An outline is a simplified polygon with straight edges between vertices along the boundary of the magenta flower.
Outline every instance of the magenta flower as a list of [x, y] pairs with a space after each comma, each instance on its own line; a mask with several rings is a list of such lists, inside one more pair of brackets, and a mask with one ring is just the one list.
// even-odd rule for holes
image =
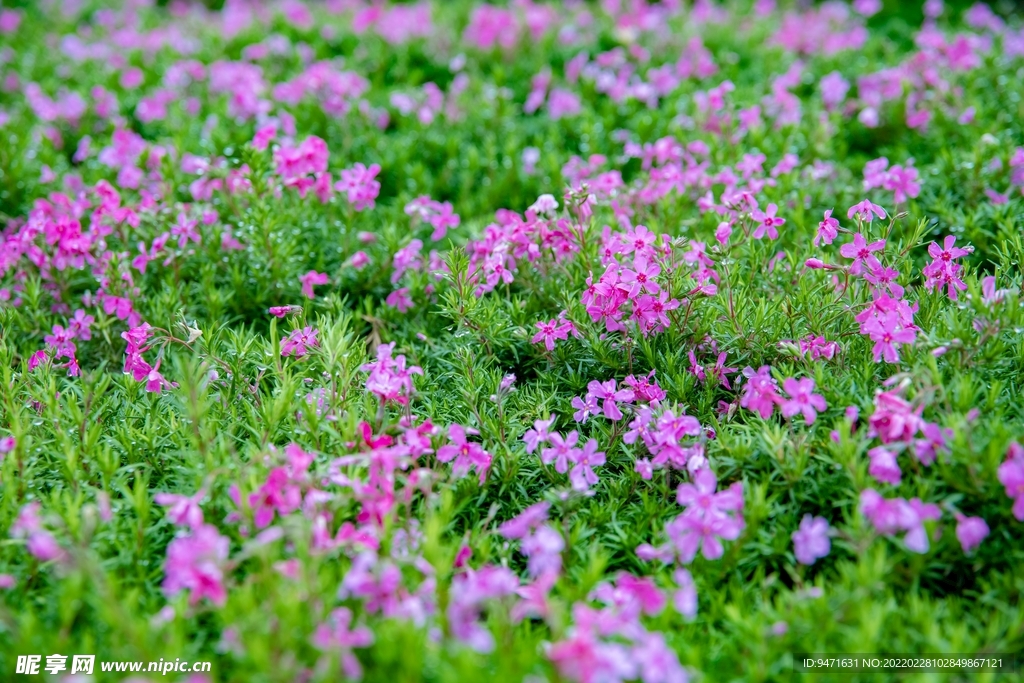
[[924, 406], [915, 407], [899, 395], [897, 391], [877, 392], [875, 399], [875, 410], [868, 419], [869, 429], [869, 436], [878, 436], [883, 443], [908, 442], [924, 427], [925, 422], [921, 416]]
[[401, 314], [413, 308], [414, 304], [410, 296], [408, 287], [402, 287], [390, 293], [385, 300], [385, 304], [390, 307], [397, 309]]
[[302, 307], [294, 305], [288, 305], [282, 306], [270, 307], [267, 312], [277, 318], [283, 318], [289, 315], [294, 315], [302, 312]]
[[660, 287], [655, 280], [656, 276], [660, 274], [661, 268], [657, 263], [651, 262], [646, 254], [639, 254], [634, 257], [633, 269], [623, 268], [618, 287], [627, 293], [629, 298], [635, 298], [642, 292], [653, 294], [660, 292]]
[[189, 241], [196, 243], [201, 243], [201, 237], [196, 228], [198, 224], [198, 220], [189, 220], [184, 213], [179, 213], [177, 221], [171, 228], [171, 235], [177, 238], [177, 242], [179, 249], [183, 249]]
[[888, 216], [883, 208], [870, 202], [867, 198], [861, 202], [850, 207], [847, 214], [848, 219], [852, 219], [856, 216], [862, 221], [870, 223], [873, 219], [874, 214], [880, 219], [884, 219]]
[[778, 233], [776, 227], [785, 224], [786, 220], [775, 216], [779, 207], [774, 203], [770, 203], [766, 208], [767, 210], [763, 212], [759, 209], [754, 209], [751, 213], [751, 217], [755, 222], [757, 226], [751, 236], [755, 239], [761, 239], [767, 234], [770, 239], [778, 239]]
[[871, 448], [868, 452], [870, 463], [868, 471], [870, 475], [880, 482], [887, 483], [895, 486], [900, 484], [901, 480], [901, 471], [898, 465], [896, 453], [889, 449], [882, 446]]
[[763, 366], [756, 371], [749, 366], [741, 372], [748, 379], [744, 387], [744, 394], [740, 400], [740, 406], [760, 414], [763, 419], [769, 418], [773, 413], [776, 403], [782, 400], [777, 391], [778, 387], [776, 381], [770, 375], [771, 366]]
[[615, 421], [622, 419], [623, 415], [618, 407], [617, 402], [631, 403], [634, 399], [634, 392], [629, 389], [617, 389], [617, 382], [613, 379], [602, 383], [595, 380], [589, 383], [587, 398], [589, 403], [591, 398], [595, 400], [603, 400], [602, 411], [606, 418]]
[[825, 400], [821, 395], [813, 393], [815, 386], [814, 380], [809, 378], [798, 379], [788, 378], [783, 381], [783, 389], [791, 398], [781, 400], [781, 413], [788, 418], [800, 413], [804, 416], [806, 424], [813, 424], [817, 415], [817, 411], [824, 411], [827, 407]]
[[647, 376], [638, 378], [633, 375], [629, 375], [624, 378], [623, 383], [634, 391], [634, 400], [640, 402], [650, 403], [655, 405], [666, 397], [665, 391], [659, 386], [654, 378], [655, 372], [653, 369]]
[[894, 203], [901, 204], [909, 198], [915, 198], [919, 195], [921, 186], [918, 182], [918, 170], [911, 166], [893, 165], [886, 174], [882, 185], [885, 189], [893, 192]]
[[669, 328], [672, 323], [667, 313], [680, 307], [681, 302], [677, 299], [671, 298], [665, 290], [661, 290], [658, 296], [640, 295], [634, 302], [634, 318], [638, 320], [641, 330], [645, 335]]
[[189, 527], [193, 529], [203, 526], [204, 518], [199, 503], [206, 491], [201, 490], [191, 497], [178, 494], [164, 493], [159, 493], [155, 495], [154, 499], [157, 504], [169, 507], [167, 514], [169, 520], [175, 525]]
[[866, 489], [860, 496], [860, 510], [880, 534], [891, 536], [900, 531], [905, 531], [904, 543], [908, 550], [918, 553], [926, 553], [929, 547], [929, 539], [924, 524], [926, 520], [938, 520], [941, 516], [941, 509], [936, 504], [926, 504], [917, 498], [907, 501], [901, 498], [885, 499], [874, 489]]
[[687, 621], [691, 621], [696, 617], [698, 608], [698, 598], [695, 584], [691, 574], [687, 569], [680, 567], [673, 572], [673, 578], [678, 588], [673, 594], [673, 604], [677, 612], [684, 617]]
[[170, 597], [184, 590], [189, 591], [189, 604], [194, 605], [206, 597], [218, 606], [224, 605], [228, 594], [224, 584], [224, 565], [228, 557], [230, 544], [227, 538], [220, 535], [216, 528], [210, 525], [204, 525], [192, 530], [190, 535], [174, 539], [168, 547], [165, 563], [165, 577], [162, 590]]
[[570, 405], [577, 410], [574, 414], [574, 419], [576, 422], [585, 423], [589, 416], [597, 414], [600, 410], [596, 398], [588, 393], [584, 398], [578, 397], [573, 397]]
[[368, 208], [373, 209], [380, 190], [380, 183], [375, 179], [382, 168], [377, 164], [373, 164], [369, 167], [357, 162], [352, 168], [342, 170], [340, 174], [341, 178], [334, 186], [335, 190], [344, 194], [354, 210], [360, 212]]
[[273, 520], [276, 512], [283, 517], [295, 511], [300, 505], [302, 496], [300, 488], [292, 482], [286, 470], [282, 466], [271, 470], [265, 483], [255, 492], [249, 496], [248, 502], [253, 511], [255, 524], [257, 528], [261, 529], [269, 525]]
[[651, 254], [651, 250], [657, 239], [657, 234], [652, 232], [646, 227], [642, 225], [637, 225], [626, 232], [625, 236], [621, 238], [621, 253]]
[[66, 551], [61, 547], [56, 539], [49, 531], [44, 530], [40, 530], [31, 533], [28, 538], [26, 544], [26, 548], [32, 556], [41, 562], [46, 562], [66, 559], [67, 555]]
[[939, 452], [948, 452], [947, 442], [954, 437], [954, 430], [950, 428], [942, 428], [938, 425], [933, 423], [925, 423], [921, 430], [925, 438], [915, 440], [913, 453], [918, 461], [927, 467], [933, 462]]
[[551, 433], [548, 438], [552, 446], [541, 451], [541, 462], [549, 465], [554, 463], [556, 471], [563, 474], [567, 472], [570, 464], [575, 462], [580, 449], [576, 448], [579, 438], [579, 432], [574, 430], [563, 437], [557, 433]]
[[980, 517], [967, 517], [957, 512], [956, 517], [957, 521], [956, 536], [960, 543], [965, 554], [969, 554], [988, 536], [990, 531], [988, 526], [984, 519]]
[[483, 608], [488, 602], [514, 594], [520, 587], [519, 579], [508, 568], [497, 566], [486, 566], [476, 570], [469, 569], [465, 572], [456, 575], [452, 583], [446, 615], [452, 636], [476, 652], [485, 653], [491, 652], [495, 646], [494, 638], [481, 619]]
[[819, 224], [817, 234], [813, 240], [813, 244], [816, 248], [822, 242], [827, 245], [831, 245], [838, 235], [839, 224], [838, 220], [832, 217], [832, 209], [825, 210], [823, 219]]
[[913, 343], [916, 339], [916, 330], [905, 328], [899, 315], [895, 313], [887, 313], [871, 319], [862, 325], [862, 333], [868, 335], [875, 344], [873, 348], [873, 354], [875, 362], [879, 362], [883, 359], [889, 363], [896, 363], [900, 361], [897, 345]]
[[928, 291], [946, 286], [948, 297], [952, 300], [957, 300], [958, 296], [957, 292], [966, 290], [966, 285], [959, 276], [962, 266], [952, 261], [973, 252], [973, 247], [959, 248], [954, 246], [957, 237], [950, 235], [945, 238], [942, 249], [933, 241], [929, 246], [928, 251], [933, 261], [924, 267], [923, 272], [926, 278], [925, 287]]
[[160, 394], [165, 386], [169, 388], [173, 388], [177, 385], [166, 380], [159, 371], [160, 363], [162, 359], [158, 359], [157, 364], [150, 369], [146, 376], [146, 383], [145, 388], [147, 392]]
[[299, 277], [302, 287], [302, 292], [307, 298], [311, 299], [315, 298], [314, 289], [314, 285], [323, 285], [328, 283], [330, 278], [325, 274], [316, 272], [314, 269]]
[[805, 514], [797, 531], [793, 532], [792, 537], [794, 545], [794, 553], [798, 562], [805, 565], [812, 565], [819, 559], [825, 557], [830, 553], [831, 547], [829, 536], [830, 527], [827, 521], [821, 517], [813, 517], [809, 514]]
[[591, 486], [597, 484], [599, 480], [592, 467], [605, 464], [605, 453], [598, 450], [598, 442], [594, 439], [589, 439], [582, 449], [577, 449], [573, 454], [573, 467], [569, 474], [573, 488], [578, 491], [585, 491]]
[[526, 444], [526, 453], [533, 453], [539, 445], [548, 441], [551, 435], [548, 430], [555, 420], [553, 416], [546, 420], [535, 420], [533, 428], [526, 431], [523, 436], [523, 440]]
[[412, 375], [423, 375], [422, 369], [418, 366], [412, 366], [406, 367], [406, 357], [401, 354], [393, 356], [395, 342], [379, 345], [377, 349], [377, 360], [372, 363], [364, 364], [360, 369], [369, 373], [366, 383], [366, 390], [377, 395], [382, 403], [393, 401], [406, 406], [413, 391]]
[[497, 532], [508, 539], [522, 539], [547, 520], [550, 503], [543, 501], [528, 507], [518, 515], [500, 525]]
[[741, 514], [743, 503], [742, 482], [736, 482], [727, 489], [716, 493], [717, 479], [708, 467], [697, 471], [693, 484], [685, 483], [680, 485], [677, 492], [677, 501], [687, 508], [684, 513], [671, 521], [666, 527], [666, 532], [680, 559], [685, 564], [690, 564], [699, 548], [706, 559], [716, 559], [722, 556], [723, 548], [720, 539], [735, 540], [745, 526]]
[[853, 238], [853, 242], [845, 244], [840, 247], [840, 254], [846, 258], [853, 259], [852, 268], [857, 268], [862, 262], [869, 267], [873, 267], [879, 264], [873, 253], [883, 251], [886, 243], [886, 240], [878, 240], [868, 244], [861, 233], [856, 233]]
[[694, 475], [694, 483], [681, 483], [677, 490], [677, 502], [700, 516], [717, 515], [724, 515], [729, 512], [741, 510], [743, 506], [742, 489], [742, 482], [736, 482], [727, 489], [716, 493], [717, 483], [717, 478], [709, 468], [703, 468]]
[[268, 146], [271, 140], [275, 138], [277, 134], [277, 126], [272, 123], [258, 128], [251, 143], [254, 149], [261, 151], [265, 150]]
[[366, 626], [361, 626], [354, 629], [350, 628], [352, 621], [352, 613], [348, 608], [342, 607], [332, 611], [328, 619], [317, 627], [312, 638], [312, 644], [317, 648], [323, 651], [332, 651], [340, 653], [343, 672], [346, 678], [354, 680], [360, 679], [362, 675], [362, 669], [358, 660], [352, 652], [352, 648], [365, 648], [373, 644], [374, 638], [373, 633]]
[[998, 480], [1005, 488], [1005, 494], [1014, 501], [1012, 511], [1015, 518], [1020, 521], [1024, 521], [1024, 448], [1013, 442], [1008, 449], [1007, 458], [998, 468]]
[[450, 443], [437, 449], [437, 460], [443, 463], [453, 461], [452, 469], [453, 475], [457, 478], [463, 477], [473, 469], [477, 471], [480, 484], [484, 483], [492, 461], [492, 456], [486, 452], [480, 444], [468, 441], [467, 434], [477, 434], [476, 430], [464, 427], [454, 422], [448, 429]]
[[720, 558], [724, 551], [721, 540], [734, 540], [739, 537], [743, 524], [742, 519], [715, 515], [704, 517], [684, 513], [667, 524], [666, 531], [682, 563], [689, 564], [700, 550], [706, 559], [713, 560]]
[[566, 340], [570, 332], [569, 326], [562, 320], [557, 318], [546, 322], [537, 322], [535, 325], [539, 332], [534, 335], [531, 340], [532, 343], [539, 343], [543, 342], [548, 352], [553, 351], [555, 347], [555, 340]]
[[293, 330], [281, 343], [281, 355], [284, 357], [292, 356], [299, 357], [305, 356], [310, 350], [319, 346], [318, 335], [318, 330], [310, 326], [307, 326], [301, 330]]
[[534, 532], [526, 535], [521, 539], [520, 548], [521, 553], [528, 558], [527, 571], [531, 577], [556, 576], [561, 572], [562, 552], [565, 547], [565, 542], [558, 530], [550, 524], [543, 524]]
[[822, 78], [819, 84], [823, 103], [827, 111], [834, 111], [845, 100], [846, 96], [850, 89], [850, 83], [837, 71], [833, 71]]

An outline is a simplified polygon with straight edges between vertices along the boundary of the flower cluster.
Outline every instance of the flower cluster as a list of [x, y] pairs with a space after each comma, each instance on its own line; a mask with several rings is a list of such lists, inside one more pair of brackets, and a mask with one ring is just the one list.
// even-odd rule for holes
[[375, 362], [363, 365], [361, 369], [369, 374], [366, 381], [366, 390], [376, 395], [382, 404], [392, 401], [406, 406], [413, 391], [412, 375], [423, 375], [422, 368], [414, 365], [406, 367], [406, 357], [402, 354], [393, 357], [395, 342], [388, 344], [381, 344], [377, 349], [377, 358]]

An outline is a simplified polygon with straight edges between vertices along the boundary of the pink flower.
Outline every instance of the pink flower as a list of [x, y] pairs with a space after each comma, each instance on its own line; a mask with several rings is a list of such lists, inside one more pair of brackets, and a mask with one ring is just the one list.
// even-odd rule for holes
[[202, 526], [204, 520], [202, 511], [199, 505], [199, 501], [205, 495], [205, 491], [201, 490], [191, 497], [178, 494], [164, 493], [155, 494], [154, 501], [160, 505], [169, 506], [167, 515], [174, 525], [190, 527], [194, 529]]
[[754, 209], [751, 213], [751, 217], [757, 225], [752, 235], [753, 239], [761, 239], [767, 234], [770, 239], [778, 239], [778, 233], [776, 227], [785, 224], [786, 220], [775, 216], [778, 209], [776, 203], [771, 203], [766, 207], [767, 211], [763, 212], [759, 209]]
[[646, 226], [638, 225], [629, 229], [621, 241], [621, 253], [627, 254], [630, 253], [651, 255], [653, 247], [657, 239], [657, 234], [652, 232]]
[[771, 367], [766, 365], [755, 371], [749, 366], [741, 372], [748, 379], [744, 387], [744, 394], [740, 400], [740, 406], [760, 414], [763, 419], [769, 418], [774, 411], [775, 405], [782, 399], [777, 392], [778, 387], [776, 381], [770, 375]]
[[901, 481], [901, 471], [898, 465], [896, 453], [884, 447], [880, 446], [870, 449], [868, 452], [870, 463], [868, 472], [872, 477], [881, 482], [893, 485], [899, 485]]
[[633, 391], [629, 389], [617, 389], [615, 380], [609, 380], [603, 383], [593, 380], [588, 385], [588, 402], [591, 397], [596, 400], [603, 400], [603, 413], [606, 418], [615, 421], [622, 419], [623, 415], [619, 409], [616, 402], [622, 402], [631, 403], [634, 399]]
[[360, 270], [370, 263], [370, 258], [366, 252], [361, 250], [356, 252], [348, 259], [347, 264], [356, 270]]
[[798, 562], [805, 565], [812, 565], [819, 559], [829, 555], [831, 548], [829, 533], [830, 528], [827, 520], [821, 517], [813, 517], [808, 513], [802, 519], [799, 529], [791, 534], [794, 545], [794, 553]]
[[925, 423], [921, 416], [923, 405], [915, 408], [895, 391], [877, 393], [875, 399], [875, 411], [868, 419], [870, 431], [869, 436], [878, 436], [883, 443], [908, 442], [924, 427]]
[[281, 342], [281, 356], [286, 357], [290, 356], [297, 357], [301, 357], [306, 355], [311, 349], [319, 346], [318, 335], [318, 330], [310, 326], [307, 326], [301, 330], [294, 330]]
[[873, 489], [866, 489], [860, 496], [860, 510], [880, 534], [891, 536], [900, 531], [906, 531], [904, 542], [908, 550], [918, 553], [928, 552], [929, 539], [923, 523], [928, 520], [938, 520], [941, 516], [941, 511], [937, 505], [924, 503], [917, 498], [907, 501], [901, 498], [885, 499]]
[[361, 369], [370, 373], [366, 382], [366, 390], [377, 395], [382, 403], [394, 401], [402, 405], [406, 405], [413, 390], [412, 375], [423, 375], [422, 369], [418, 366], [412, 366], [406, 367], [406, 359], [404, 355], [393, 356], [395, 342], [379, 345], [377, 349], [377, 358], [375, 362], [363, 365]]
[[570, 330], [569, 326], [563, 321], [556, 318], [546, 322], [537, 322], [535, 325], [539, 332], [534, 335], [531, 340], [532, 343], [544, 343], [545, 347], [549, 352], [554, 350], [555, 346], [555, 340], [567, 340]]
[[826, 245], [831, 244], [838, 235], [839, 224], [838, 220], [832, 217], [832, 209], [825, 211], [823, 219], [819, 224], [817, 233], [812, 243], [816, 248], [822, 240]]
[[736, 540], [744, 526], [741, 514], [743, 504], [742, 483], [736, 482], [729, 489], [715, 493], [717, 479], [708, 467], [696, 472], [693, 484], [685, 483], [680, 485], [677, 494], [677, 501], [687, 508], [685, 512], [671, 521], [666, 527], [666, 531], [682, 562], [689, 565], [699, 548], [707, 559], [716, 559], [722, 556], [723, 550], [720, 539]]
[[905, 167], [898, 165], [894, 165], [887, 172], [882, 186], [894, 193], [893, 199], [896, 204], [901, 204], [909, 198], [916, 198], [920, 192], [920, 185], [918, 181], [918, 171], [911, 166]]
[[328, 619], [317, 627], [312, 638], [312, 644], [317, 648], [323, 651], [332, 651], [340, 654], [343, 672], [346, 678], [354, 680], [360, 679], [362, 675], [362, 668], [358, 660], [352, 652], [352, 648], [366, 648], [373, 644], [374, 638], [373, 633], [366, 626], [361, 626], [354, 629], [350, 628], [352, 621], [352, 612], [347, 608], [341, 607], [332, 611]]
[[643, 291], [652, 294], [656, 294], [661, 290], [654, 278], [661, 273], [661, 267], [655, 263], [649, 262], [647, 255], [639, 254], [634, 259], [633, 266], [635, 270], [624, 268], [620, 276], [619, 288], [626, 292], [629, 298], [635, 298]]
[[521, 539], [546, 521], [551, 504], [543, 500], [528, 507], [518, 515], [499, 526], [498, 533], [508, 539]]
[[988, 536], [990, 531], [988, 526], [984, 519], [980, 517], [967, 517], [958, 513], [956, 515], [957, 522], [956, 535], [960, 543], [965, 554], [969, 554]]
[[228, 557], [230, 544], [227, 538], [220, 535], [216, 528], [210, 525], [204, 525], [192, 530], [190, 535], [174, 539], [168, 547], [165, 563], [165, 577], [162, 590], [170, 597], [184, 590], [189, 591], [189, 603], [195, 605], [206, 597], [219, 606], [225, 603], [228, 594], [224, 585], [224, 565]]
[[594, 439], [589, 439], [582, 449], [576, 451], [573, 463], [573, 467], [569, 474], [573, 488], [578, 491], [586, 491], [589, 487], [598, 483], [598, 478], [592, 467], [605, 464], [605, 453], [598, 450], [598, 442]]
[[481, 445], [467, 440], [467, 434], [475, 434], [476, 430], [465, 428], [454, 422], [449, 427], [449, 438], [451, 442], [437, 450], [437, 458], [439, 462], [445, 463], [453, 461], [452, 470], [454, 476], [459, 479], [467, 474], [473, 469], [477, 469], [480, 484], [484, 483], [492, 461], [492, 456], [485, 451]]
[[886, 243], [884, 239], [873, 242], [868, 244], [861, 233], [856, 233], [853, 238], [853, 242], [845, 244], [840, 247], [840, 255], [854, 260], [853, 266], [863, 263], [870, 267], [880, 265], [872, 253], [883, 251]]
[[673, 572], [673, 578], [678, 588], [673, 594], [673, 604], [677, 612], [684, 617], [687, 621], [691, 621], [696, 617], [698, 608], [698, 598], [695, 584], [691, 574], [687, 569], [680, 567]]
[[373, 209], [380, 189], [380, 183], [374, 179], [382, 168], [377, 164], [373, 164], [368, 168], [361, 163], [356, 163], [352, 168], [343, 170], [340, 174], [341, 178], [334, 186], [335, 190], [345, 193], [348, 201], [356, 211], [362, 211], [368, 208]]
[[317, 285], [323, 285], [329, 283], [329, 277], [325, 274], [316, 272], [314, 269], [299, 277], [302, 287], [302, 292], [307, 298], [311, 299], [315, 298], [313, 286]]
[[29, 534], [26, 544], [26, 548], [33, 557], [42, 562], [46, 562], [65, 559], [67, 555], [66, 551], [60, 546], [56, 539], [49, 531], [43, 530], [38, 530]]
[[520, 544], [520, 551], [528, 558], [527, 570], [531, 577], [556, 576], [560, 573], [562, 560], [561, 554], [565, 547], [565, 542], [558, 530], [550, 524], [543, 524], [534, 533], [525, 535]]
[[484, 653], [491, 652], [496, 644], [491, 633], [484, 625], [481, 619], [481, 613], [487, 602], [514, 594], [520, 587], [519, 579], [508, 568], [497, 566], [486, 566], [476, 570], [470, 569], [455, 576], [449, 593], [451, 597], [446, 613], [449, 626], [453, 637], [477, 652]]
[[278, 318], [283, 318], [289, 315], [294, 315], [302, 312], [302, 307], [295, 305], [288, 305], [284, 306], [270, 307], [268, 313]]
[[1006, 495], [1014, 501], [1012, 512], [1015, 518], [1020, 521], [1024, 521], [1024, 448], [1013, 442], [1008, 449], [1007, 459], [999, 466], [997, 475], [999, 481], [1005, 488]]
[[160, 360], [159, 358], [157, 364], [150, 369], [145, 378], [146, 382], [145, 388], [147, 392], [160, 394], [165, 386], [171, 388], [177, 385], [167, 381], [159, 371]]
[[557, 433], [551, 433], [548, 438], [551, 447], [542, 449], [540, 456], [543, 463], [549, 465], [553, 463], [556, 471], [563, 474], [567, 472], [570, 464], [575, 462], [580, 449], [576, 448], [579, 438], [578, 430], [574, 430], [563, 437]]
[[856, 216], [862, 221], [870, 223], [873, 219], [873, 215], [877, 215], [878, 219], [884, 219], [888, 216], [883, 208], [870, 202], [866, 199], [861, 202], [852, 206], [848, 209], [847, 218], [852, 219]]
[[410, 296], [408, 287], [402, 287], [389, 294], [385, 300], [385, 304], [397, 309], [401, 314], [413, 308], [414, 304]]
[[962, 291], [966, 289], [966, 284], [960, 279], [959, 274], [962, 267], [952, 260], [972, 253], [974, 248], [970, 246], [963, 248], [955, 247], [956, 236], [948, 235], [945, 239], [942, 249], [933, 241], [929, 246], [928, 251], [933, 261], [924, 267], [923, 272], [926, 278], [925, 286], [928, 291], [946, 286], [948, 297], [952, 300], [958, 300], [957, 290]]
[[867, 335], [874, 341], [873, 354], [875, 362], [879, 362], [883, 359], [889, 363], [898, 363], [900, 359], [897, 344], [912, 344], [916, 339], [916, 331], [905, 327], [899, 315], [895, 313], [886, 313], [886, 314], [870, 319], [862, 325], [862, 333]]
[[253, 511], [255, 524], [258, 529], [264, 528], [272, 522], [276, 513], [284, 517], [297, 510], [301, 502], [301, 490], [291, 479], [286, 468], [278, 467], [271, 470], [265, 483], [255, 492], [250, 495], [248, 501]]
[[742, 521], [731, 517], [718, 516], [700, 517], [685, 513], [672, 520], [665, 528], [682, 564], [690, 564], [700, 549], [705, 558], [712, 560], [720, 558], [724, 550], [720, 539], [731, 540], [738, 538], [743, 526]]
[[834, 111], [845, 100], [846, 96], [850, 89], [850, 83], [837, 71], [833, 71], [821, 79], [819, 84], [822, 95], [822, 100], [827, 111]]
[[809, 425], [814, 424], [814, 420], [817, 416], [817, 411], [824, 411], [826, 407], [824, 398], [819, 394], [814, 393], [814, 380], [807, 378], [800, 380], [791, 377], [782, 381], [782, 388], [791, 398], [781, 400], [781, 412], [784, 417], [791, 418], [799, 413], [803, 414], [805, 420]]
[[184, 213], [179, 213], [176, 223], [171, 228], [171, 235], [178, 238], [177, 243], [179, 249], [183, 249], [189, 241], [196, 243], [201, 243], [201, 237], [196, 228], [198, 224], [198, 220], [188, 220]]
[[271, 141], [276, 137], [277, 131], [277, 125], [272, 123], [264, 126], [258, 129], [255, 134], [252, 143], [253, 148], [257, 150], [262, 151], [266, 149]]
[[533, 453], [539, 445], [548, 441], [551, 435], [548, 430], [556, 418], [552, 417], [547, 420], [536, 420], [533, 428], [526, 431], [523, 436], [523, 440], [526, 444], [526, 453]]
[[637, 378], [633, 375], [628, 375], [623, 381], [624, 384], [634, 391], [634, 401], [656, 404], [666, 397], [665, 391], [659, 386], [654, 378], [655, 372], [653, 369], [646, 377]]

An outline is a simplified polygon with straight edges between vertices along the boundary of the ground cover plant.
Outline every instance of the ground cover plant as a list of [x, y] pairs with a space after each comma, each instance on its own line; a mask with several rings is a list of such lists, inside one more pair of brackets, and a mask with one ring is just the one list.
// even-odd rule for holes
[[[798, 653], [947, 653], [1012, 656], [1024, 646], [1024, 442], [1021, 272], [1024, 201], [1024, 31], [1012, 5], [881, 2], [532, 2], [128, 2], [2, 2], [0, 24], [0, 679], [31, 680], [28, 657], [52, 680], [303, 681], [624, 681], [835, 680], [835, 672], [794, 673]], [[211, 662], [209, 672], [76, 672], [71, 657], [84, 653], [101, 662]], [[1004, 673], [932, 672], [921, 680], [1001, 680]], [[841, 680], [886, 680], [903, 676], [889, 670]]]

